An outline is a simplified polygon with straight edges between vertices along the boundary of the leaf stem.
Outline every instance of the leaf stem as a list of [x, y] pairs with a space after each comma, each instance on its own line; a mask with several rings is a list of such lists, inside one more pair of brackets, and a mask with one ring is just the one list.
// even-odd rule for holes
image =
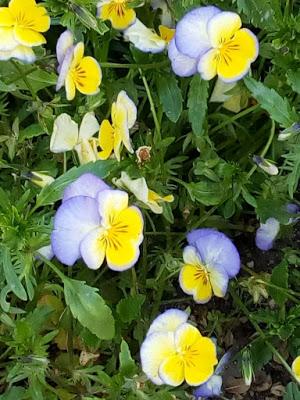
[[24, 74], [22, 70], [18, 64], [18, 63], [13, 60], [10, 60], [11, 63], [18, 72], [20, 74], [21, 78], [24, 82], [31, 94], [34, 100], [39, 100], [39, 99], [29, 81], [27, 78], [26, 74]]
[[151, 69], [155, 69], [166, 66], [169, 64], [169, 60], [163, 60], [165, 61], [155, 63], [141, 64], [133, 64], [129, 63], [121, 64], [123, 63], [104, 62], [100, 62], [100, 66], [103, 68], [107, 68], [124, 69], [145, 69], [143, 70]]

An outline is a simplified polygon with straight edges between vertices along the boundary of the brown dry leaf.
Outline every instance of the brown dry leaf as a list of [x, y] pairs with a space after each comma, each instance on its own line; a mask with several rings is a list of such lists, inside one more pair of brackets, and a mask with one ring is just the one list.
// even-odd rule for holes
[[[63, 329], [61, 329], [56, 337], [55, 336], [54, 342], [60, 350], [67, 350], [67, 332]], [[74, 337], [73, 341], [73, 345], [74, 349], [81, 350], [83, 349], [83, 346], [79, 337]]]
[[283, 396], [285, 392], [285, 388], [280, 382], [276, 382], [272, 387], [270, 391], [271, 391], [271, 394], [277, 397], [283, 397]]
[[90, 361], [99, 357], [99, 354], [95, 354], [87, 352], [84, 350], [82, 350], [80, 354], [80, 358], [79, 359], [80, 365], [84, 366]]
[[237, 395], [246, 393], [249, 389], [250, 387], [246, 385], [243, 378], [237, 378], [231, 377], [227, 379], [227, 380], [225, 388], [226, 392]]

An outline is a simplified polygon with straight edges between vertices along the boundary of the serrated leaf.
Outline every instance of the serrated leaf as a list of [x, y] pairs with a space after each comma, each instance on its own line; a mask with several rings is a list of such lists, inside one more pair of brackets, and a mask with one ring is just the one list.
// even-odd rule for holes
[[182, 111], [182, 96], [181, 91], [178, 86], [175, 76], [171, 75], [167, 77], [161, 76], [158, 77], [157, 86], [160, 101], [163, 107], [163, 110], [167, 116], [172, 122], [176, 123], [180, 116]]
[[45, 133], [44, 129], [38, 124], [33, 124], [20, 131], [19, 136], [19, 141], [21, 142], [27, 139], [28, 139], [39, 136]]
[[257, 199], [257, 204], [256, 213], [263, 224], [269, 218], [273, 217], [277, 219], [280, 223], [285, 224], [287, 224], [290, 218], [290, 215], [286, 209], [286, 204], [280, 200], [278, 199], [264, 199], [260, 198], [262, 199]]
[[9, 249], [5, 247], [2, 247], [2, 261], [3, 269], [5, 277], [9, 290], [13, 292], [18, 298], [24, 301], [28, 300], [27, 299], [27, 295], [26, 292], [15, 271], [13, 266]]
[[73, 315], [81, 324], [92, 332], [100, 339], [105, 340], [111, 340], [114, 336], [114, 319], [111, 311], [103, 299], [99, 294], [97, 289], [89, 286], [84, 282], [66, 278], [64, 280], [64, 291], [66, 303], [69, 307]]
[[296, 383], [292, 382], [291, 382], [287, 385], [286, 390], [283, 399], [284, 400], [299, 400], [300, 398], [300, 391], [299, 387]]
[[205, 119], [207, 110], [208, 92], [208, 82], [201, 79], [200, 75], [196, 74], [191, 80], [190, 87], [188, 95], [188, 114], [189, 120], [192, 126], [193, 133], [197, 136], [202, 135], [203, 131], [203, 126]]
[[145, 296], [141, 294], [137, 294], [120, 300], [116, 308], [122, 322], [127, 323], [129, 323], [135, 320], [140, 316], [141, 308], [145, 300]]
[[202, 204], [208, 206], [218, 205], [222, 202], [224, 191], [222, 183], [217, 183], [209, 181], [204, 181], [194, 183], [188, 183], [186, 186], [192, 201], [196, 200]]
[[254, 26], [266, 29], [274, 29], [274, 24], [276, 27], [276, 17], [280, 18], [281, 13], [280, 9], [280, 5], [277, 0], [264, 0], [263, 2], [260, 0], [237, 0], [237, 5], [239, 13], [243, 13], [247, 16], [249, 20]]
[[299, 94], [300, 94], [300, 69], [296, 69], [298, 70], [290, 70], [286, 73], [287, 79], [288, 84], [292, 87], [293, 90]]
[[45, 186], [41, 191], [37, 197], [36, 204], [39, 207], [52, 204], [58, 200], [62, 198], [63, 192], [66, 186], [75, 180], [80, 176], [85, 173], [89, 172], [94, 174], [101, 178], [105, 178], [109, 174], [113, 167], [117, 163], [113, 160], [98, 160], [100, 161], [93, 162], [83, 165], [79, 167], [74, 167], [58, 178], [54, 182], [49, 185]]
[[266, 87], [263, 83], [255, 80], [252, 78], [248, 77], [244, 78], [244, 82], [252, 94], [255, 99], [259, 102], [261, 107], [267, 111], [270, 115], [270, 117], [281, 125], [286, 128], [290, 127], [293, 123], [297, 122], [297, 115], [295, 111], [291, 106], [286, 98], [282, 98], [274, 89]]
[[[287, 261], [283, 260], [282, 262], [273, 269], [271, 277], [271, 280], [270, 280], [272, 284], [278, 286], [279, 288], [288, 289], [288, 278], [289, 274], [288, 265]], [[287, 301], [287, 297], [285, 293], [279, 289], [277, 289], [273, 287], [269, 287], [268, 289], [269, 293], [273, 298], [278, 305], [281, 306]]]
[[137, 368], [133, 359], [132, 358], [129, 347], [127, 343], [124, 339], [122, 339], [119, 356], [120, 366], [120, 371], [122, 375], [127, 376], [132, 376], [135, 372]]

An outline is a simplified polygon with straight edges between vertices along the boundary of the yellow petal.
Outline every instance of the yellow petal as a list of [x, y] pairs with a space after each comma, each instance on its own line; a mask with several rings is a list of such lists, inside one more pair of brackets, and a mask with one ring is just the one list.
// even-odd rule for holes
[[9, 5], [9, 9], [14, 16], [19, 15], [17, 14], [21, 11], [19, 10], [29, 10], [35, 7], [37, 7], [35, 0], [10, 0]]
[[3, 27], [4, 26], [8, 27], [13, 25], [15, 21], [15, 20], [8, 7], [0, 7], [0, 26]]
[[211, 299], [212, 295], [212, 289], [211, 284], [208, 278], [203, 276], [202, 274], [202, 279], [199, 279], [199, 283], [197, 289], [194, 294], [194, 301], [200, 304], [204, 304], [208, 302]]
[[89, 57], [83, 57], [79, 64], [74, 68], [72, 70], [74, 80], [77, 90], [83, 94], [90, 95], [94, 94], [98, 92], [102, 77], [100, 66], [94, 58], [87, 56]]
[[72, 62], [71, 67], [72, 68], [76, 67], [81, 61], [84, 55], [84, 44], [83, 42], [79, 42], [79, 44], [78, 42], [74, 48], [73, 57], [73, 58]]
[[95, 162], [97, 159], [97, 155], [94, 150], [92, 143], [92, 142], [86, 139], [83, 139], [80, 143], [75, 146], [75, 149], [78, 155], [79, 161], [81, 165], [86, 164], [90, 162]]
[[135, 10], [127, 8], [126, 3], [125, 4], [112, 0], [109, 4], [103, 5], [100, 10], [100, 18], [104, 20], [108, 20], [112, 23], [113, 28], [121, 30], [125, 29], [129, 26], [135, 21], [136, 15]]
[[176, 349], [181, 356], [184, 366], [184, 377], [187, 383], [192, 386], [196, 386], [207, 381], [214, 371], [214, 366], [217, 364], [216, 349], [215, 345], [211, 339], [202, 336], [198, 329], [187, 323], [186, 323], [179, 326], [175, 333], [175, 343]]
[[172, 40], [175, 34], [175, 29], [173, 29], [163, 25], [160, 25], [159, 27], [160, 37], [165, 41], [168, 43]]
[[102, 151], [99, 152], [99, 158], [103, 160], [108, 159], [111, 154], [113, 150], [114, 144], [114, 130], [112, 126], [108, 120], [103, 120], [100, 127], [99, 134], [99, 144], [102, 150]]
[[112, 104], [112, 113], [111, 111], [112, 122], [114, 129], [114, 152], [116, 157], [119, 162], [120, 160], [120, 148], [123, 141], [128, 142], [129, 138], [129, 132], [127, 120], [127, 111], [125, 107], [121, 104], [115, 103]]
[[179, 277], [179, 282], [182, 290], [187, 294], [193, 295], [197, 289], [199, 283], [198, 274], [197, 276], [198, 267], [194, 265], [186, 264], [182, 267]]
[[231, 39], [232, 35], [241, 28], [242, 24], [241, 20], [238, 14], [231, 12], [220, 12], [210, 19], [207, 26], [207, 30], [210, 41], [212, 47], [218, 48]]
[[71, 71], [69, 71], [66, 77], [65, 83], [66, 93], [67, 100], [71, 101], [72, 100], [74, 99], [76, 92], [76, 88], [75, 84]]
[[164, 201], [170, 203], [174, 201], [174, 196], [172, 195], [169, 195], [165, 196], [161, 199]]
[[159, 374], [164, 383], [171, 386], [178, 386], [182, 384], [184, 380], [184, 364], [181, 356], [177, 355], [173, 355], [165, 359], [162, 363], [159, 369]]
[[300, 381], [300, 356], [298, 356], [294, 361], [292, 365], [292, 370], [296, 379], [299, 381]]
[[28, 28], [24, 28], [20, 26], [16, 25], [14, 28], [14, 34], [16, 39], [19, 43], [23, 45], [32, 47], [33, 46], [38, 46], [47, 42], [43, 35], [36, 31]]

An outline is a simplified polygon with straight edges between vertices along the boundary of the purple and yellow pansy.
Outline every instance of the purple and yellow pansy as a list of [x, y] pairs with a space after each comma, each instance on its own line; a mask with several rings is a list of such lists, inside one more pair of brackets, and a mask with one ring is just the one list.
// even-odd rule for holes
[[240, 79], [249, 72], [251, 63], [255, 61], [258, 55], [259, 44], [257, 38], [251, 31], [246, 28], [242, 28], [242, 23], [238, 14], [231, 12], [224, 12], [215, 6], [197, 7], [186, 14], [177, 24], [175, 36], [169, 47], [169, 57], [171, 61], [173, 70], [176, 74], [183, 77], [193, 75], [198, 72], [204, 80], [209, 80], [213, 78], [217, 75], [225, 82], [234, 82]]
[[81, 257], [89, 269], [98, 269], [106, 261], [109, 268], [116, 271], [123, 271], [132, 267], [137, 261], [139, 257], [139, 247], [143, 240], [143, 218], [139, 208], [128, 205], [128, 193], [118, 190], [113, 190], [99, 178], [92, 174], [88, 173], [83, 175], [67, 187], [64, 193], [63, 202], [57, 211], [54, 220], [54, 229], [51, 236], [51, 242], [54, 254], [62, 263], [71, 266]]
[[182, 289], [186, 294], [192, 295], [195, 301], [200, 304], [207, 303], [214, 295], [218, 297], [224, 297], [226, 294], [229, 280], [237, 275], [240, 269], [240, 256], [235, 246], [229, 238], [224, 234], [213, 229], [203, 228], [191, 232], [186, 236], [189, 244], [184, 250], [183, 253], [184, 264], [180, 271], [179, 282]]

